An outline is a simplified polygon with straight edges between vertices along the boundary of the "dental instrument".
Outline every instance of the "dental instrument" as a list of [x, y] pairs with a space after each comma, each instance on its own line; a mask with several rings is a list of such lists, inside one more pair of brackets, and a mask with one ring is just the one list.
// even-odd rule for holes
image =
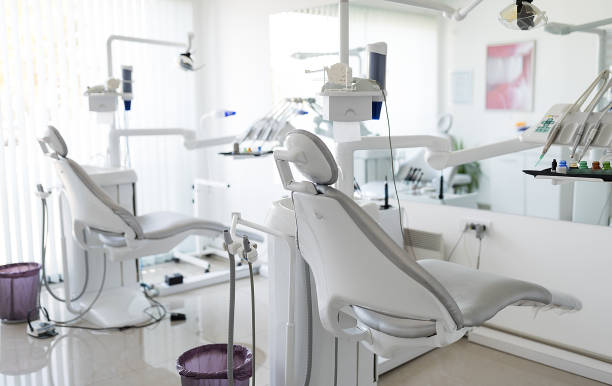
[[[552, 145], [557, 139], [566, 118], [568, 114], [574, 113], [578, 112], [598, 85], [603, 81], [603, 85], [605, 85], [606, 80], [610, 75], [610, 71], [606, 69], [601, 72], [592, 83], [575, 102], [570, 109], [566, 110], [557, 120], [555, 115], [550, 115], [550, 120], [545, 120], [548, 132], [547, 138], [538, 161], [541, 161]], [[552, 122], [552, 127], [549, 126]]]
[[[604, 82], [599, 90], [595, 95], [590, 103], [585, 110], [587, 114], [584, 119], [580, 122], [574, 132], [572, 142], [570, 148], [570, 158], [574, 158], [578, 147], [582, 140], [583, 139], [584, 131], [587, 121], [602, 98], [605, 94], [612, 86], [612, 77], [606, 83], [604, 77]], [[577, 161], [581, 161], [578, 158]]]
[[612, 102], [610, 102], [603, 110], [600, 115], [597, 121], [590, 125], [581, 154], [578, 158], [579, 161], [585, 156], [594, 140], [597, 135], [599, 134], [600, 130], [601, 122], [606, 114], [612, 109]]

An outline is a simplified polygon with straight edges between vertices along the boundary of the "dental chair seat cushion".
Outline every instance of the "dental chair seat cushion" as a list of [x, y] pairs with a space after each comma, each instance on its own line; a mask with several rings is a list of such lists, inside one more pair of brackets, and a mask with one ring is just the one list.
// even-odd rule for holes
[[[560, 308], [577, 310], [581, 308], [580, 302], [568, 295], [556, 292], [551, 292], [543, 287], [535, 284], [480, 271], [457, 264], [439, 260], [418, 260], [420, 265], [439, 281], [449, 292], [459, 307], [463, 315], [464, 327], [474, 327], [479, 326], [494, 316], [500, 311], [510, 305], [531, 305], [538, 306], [553, 305]], [[392, 316], [359, 307], [353, 306], [353, 310], [360, 321], [369, 327], [392, 336], [404, 338], [414, 338], [431, 336], [435, 334], [435, 323], [415, 320]], [[408, 304], [407, 315], [410, 311]]]
[[553, 295], [545, 288], [535, 284], [480, 271], [459, 264], [438, 260], [429, 259], [417, 261], [420, 265], [439, 281], [449, 292], [461, 310], [466, 328], [479, 326], [494, 316], [500, 311], [510, 305], [526, 302], [543, 305], [547, 305], [553, 303]]

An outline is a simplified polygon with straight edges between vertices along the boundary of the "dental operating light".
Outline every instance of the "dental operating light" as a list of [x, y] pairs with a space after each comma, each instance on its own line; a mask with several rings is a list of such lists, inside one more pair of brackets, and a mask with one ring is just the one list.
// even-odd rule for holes
[[[545, 12], [541, 10], [533, 4], [533, 0], [516, 0], [501, 11], [499, 15], [499, 20], [501, 24], [510, 29], [517, 30], [530, 30], [547, 24], [548, 20]], [[477, 6], [485, 0], [473, 0], [464, 7], [456, 9], [442, 2], [433, 0], [385, 0], [392, 2], [438, 11], [442, 13], [447, 18], [458, 21], [462, 20]]]

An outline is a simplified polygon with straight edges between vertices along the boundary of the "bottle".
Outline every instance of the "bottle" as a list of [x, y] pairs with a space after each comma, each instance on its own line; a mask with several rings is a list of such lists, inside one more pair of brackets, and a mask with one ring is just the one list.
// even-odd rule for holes
[[556, 168], [556, 172], [562, 174], [567, 174], [568, 170], [567, 162], [565, 160], [561, 160]]

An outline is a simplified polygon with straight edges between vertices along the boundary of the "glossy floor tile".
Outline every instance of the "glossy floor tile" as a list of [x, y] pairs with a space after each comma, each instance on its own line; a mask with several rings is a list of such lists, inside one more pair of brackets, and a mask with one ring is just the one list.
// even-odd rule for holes
[[430, 386], [593, 386], [604, 384], [501, 352], [472, 343], [464, 339], [450, 346], [432, 351], [380, 377], [378, 386], [403, 386], [407, 385]]
[[[166, 319], [157, 325], [138, 330], [108, 333], [61, 328], [59, 336], [51, 340], [39, 340], [26, 336], [24, 324], [7, 325], [0, 323], [0, 386], [89, 385], [181, 385], [175, 366], [177, 357], [186, 350], [204, 344], [226, 342], [229, 292], [227, 283], [158, 299], [171, 311], [184, 312], [187, 316], [187, 321], [175, 324]], [[516, 385], [539, 386], [600, 385], [600, 383], [480, 346], [463, 340], [447, 348], [435, 350], [380, 377], [379, 386], [417, 385], [422, 386], [455, 386]], [[255, 279], [256, 291], [256, 380], [258, 386], [269, 385], [268, 338], [272, 332], [268, 332], [268, 284], [266, 278], [257, 275]], [[248, 278], [237, 281], [236, 304], [235, 342], [251, 347], [250, 287]], [[145, 274], [150, 278], [162, 278], [163, 274], [193, 269], [170, 263]], [[43, 295], [43, 303], [52, 305], [50, 312], [58, 317], [64, 317], [61, 306], [50, 302]]]

